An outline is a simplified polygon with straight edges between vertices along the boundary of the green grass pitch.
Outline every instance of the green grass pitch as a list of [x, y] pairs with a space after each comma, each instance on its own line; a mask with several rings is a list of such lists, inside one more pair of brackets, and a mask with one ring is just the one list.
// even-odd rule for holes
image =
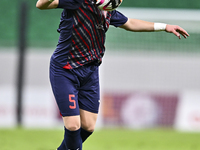
[[[83, 145], [83, 150], [200, 150], [200, 133], [183, 133], [168, 129], [160, 129], [142, 130], [134, 131], [136, 130], [116, 129], [103, 129], [99, 130], [96, 130], [88, 139]], [[63, 136], [63, 130], [55, 130], [21, 129], [0, 129], [0, 150], [55, 150], [62, 140]]]

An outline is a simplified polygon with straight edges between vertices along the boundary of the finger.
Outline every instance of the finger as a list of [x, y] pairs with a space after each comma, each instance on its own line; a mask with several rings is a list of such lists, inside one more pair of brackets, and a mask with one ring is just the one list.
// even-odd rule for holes
[[179, 33], [180, 32], [178, 32], [175, 30], [172, 31], [174, 35], [178, 37], [180, 40], [181, 38], [181, 37]]
[[181, 31], [177, 30], [177, 32], [181, 34], [184, 38], [188, 38], [187, 37], [186, 33], [185, 33]]
[[180, 32], [181, 35], [185, 37], [183, 38], [188, 38], [186, 37], [191, 36], [186, 32]]
[[186, 33], [180, 32], [179, 33], [185, 38], [189, 37], [188, 36]]
[[183, 33], [180, 34], [185, 38], [189, 37]]
[[[189, 35], [186, 30], [185, 30], [182, 28], [178, 26], [175, 28], [176, 32], [177, 32], [183, 36], [185, 38], [187, 38]], [[179, 37], [179, 39], [180, 39], [180, 38]]]
[[184, 36], [188, 36], [190, 35], [186, 32], [188, 31], [186, 31], [182, 28], [178, 27], [180, 28], [176, 29], [178, 33], [179, 31], [179, 33]]

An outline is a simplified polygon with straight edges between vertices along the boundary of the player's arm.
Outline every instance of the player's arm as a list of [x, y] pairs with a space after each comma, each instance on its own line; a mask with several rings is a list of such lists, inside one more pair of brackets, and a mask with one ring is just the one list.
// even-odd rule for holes
[[179, 37], [179, 39], [181, 38], [180, 34], [181, 35], [185, 37], [185, 38], [190, 35], [185, 31], [185, 30], [180, 27], [176, 25], [172, 25], [160, 23], [155, 23], [141, 20], [135, 19], [131, 19], [129, 18], [127, 22], [124, 25], [120, 26], [122, 28], [129, 31], [138, 32], [144, 32], [161, 31], [165, 31], [171, 33], [172, 33], [178, 37]]
[[42, 10], [45, 9], [50, 9], [57, 8], [59, 1], [60, 0], [38, 0], [36, 4], [36, 7]]

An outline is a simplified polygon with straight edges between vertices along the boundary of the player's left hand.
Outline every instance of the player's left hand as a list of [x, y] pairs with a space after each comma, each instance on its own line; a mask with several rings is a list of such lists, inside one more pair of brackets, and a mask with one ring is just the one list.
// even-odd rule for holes
[[180, 39], [181, 39], [181, 35], [185, 38], [186, 38], [190, 35], [186, 32], [188, 31], [186, 31], [182, 28], [176, 25], [171, 25], [167, 24], [166, 29], [165, 28], [166, 32], [172, 33], [178, 37]]

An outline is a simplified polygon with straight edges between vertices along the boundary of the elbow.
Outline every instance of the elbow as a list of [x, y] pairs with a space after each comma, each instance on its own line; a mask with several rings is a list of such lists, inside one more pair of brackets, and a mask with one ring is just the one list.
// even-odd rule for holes
[[45, 10], [45, 8], [41, 7], [36, 7], [41, 10]]
[[36, 4], [36, 8], [41, 9], [41, 7], [37, 2]]
[[44, 10], [45, 9], [41, 4], [37, 2], [36, 4], [36, 8], [41, 9], [39, 10]]

